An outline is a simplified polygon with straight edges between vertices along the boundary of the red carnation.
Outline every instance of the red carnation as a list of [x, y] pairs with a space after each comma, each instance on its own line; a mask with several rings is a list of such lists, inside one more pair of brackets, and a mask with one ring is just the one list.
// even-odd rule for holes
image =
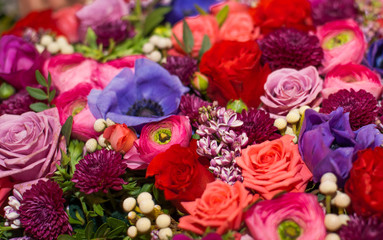
[[264, 92], [264, 85], [268, 76], [271, 71], [268, 65], [262, 66], [260, 60], [262, 53], [258, 45], [255, 41], [240, 42], [232, 41], [222, 41], [217, 43], [208, 51], [203, 56], [200, 65], [200, 71], [209, 78], [209, 86], [207, 90], [208, 96], [213, 100], [217, 100], [220, 105], [225, 106], [228, 101], [232, 99], [240, 99], [244, 101], [248, 107], [257, 107], [260, 103], [260, 97]]

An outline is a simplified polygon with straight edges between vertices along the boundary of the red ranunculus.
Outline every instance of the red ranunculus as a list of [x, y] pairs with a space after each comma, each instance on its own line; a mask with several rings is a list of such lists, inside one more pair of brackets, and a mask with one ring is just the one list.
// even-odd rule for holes
[[255, 41], [240, 42], [234, 41], [222, 41], [217, 43], [208, 51], [203, 56], [200, 65], [200, 71], [209, 78], [209, 85], [207, 91], [209, 97], [213, 100], [217, 100], [219, 104], [225, 106], [228, 101], [232, 99], [240, 99], [244, 101], [248, 107], [257, 107], [260, 103], [260, 97], [264, 92], [264, 85], [268, 76], [271, 71], [268, 65], [263, 66], [260, 64], [261, 52], [258, 45]]
[[23, 33], [26, 28], [31, 28], [37, 31], [41, 29], [48, 30], [49, 30], [59, 35], [63, 35], [63, 34], [58, 28], [56, 24], [56, 22], [53, 18], [53, 11], [50, 9], [42, 11], [34, 11], [30, 13], [26, 16], [18, 21], [16, 23], [11, 29], [4, 33], [4, 35], [15, 35], [20, 37], [23, 36]]
[[353, 164], [353, 166], [350, 172], [350, 177], [346, 183], [345, 188], [346, 193], [350, 196], [353, 211], [362, 216], [366, 217], [377, 216], [383, 220], [383, 147], [377, 147], [374, 149], [369, 149], [359, 152], [358, 159]]
[[173, 145], [166, 151], [157, 155], [150, 163], [147, 169], [146, 176], [155, 176], [155, 183], [156, 187], [164, 191], [165, 197], [168, 200], [183, 201], [192, 201], [199, 197], [201, 197], [208, 183], [214, 181], [214, 175], [208, 171], [207, 167], [202, 164], [199, 156], [196, 152], [197, 145], [195, 140], [190, 142], [190, 147], [181, 147], [179, 144]]
[[260, 0], [256, 7], [250, 10], [250, 14], [252, 15], [255, 25], [261, 27], [261, 34], [267, 34], [273, 31], [282, 27], [289, 27], [294, 28], [305, 31], [314, 30], [311, 17], [311, 6], [309, 0]]

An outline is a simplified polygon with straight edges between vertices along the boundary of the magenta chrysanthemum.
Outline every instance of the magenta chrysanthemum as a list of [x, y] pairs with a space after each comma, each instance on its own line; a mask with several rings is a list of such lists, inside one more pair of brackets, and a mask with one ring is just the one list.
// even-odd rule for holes
[[315, 25], [322, 25], [326, 23], [331, 21], [351, 18], [354, 19], [357, 15], [357, 9], [355, 4], [355, 0], [321, 0], [316, 4], [312, 4], [312, 17]]
[[192, 77], [193, 77], [193, 75], [197, 70], [198, 69], [197, 60], [190, 57], [185, 56], [169, 56], [168, 55], [166, 63], [162, 66], [166, 69], [173, 75], [174, 75], [178, 76], [184, 85], [189, 85]]
[[242, 111], [242, 113], [237, 115], [239, 120], [243, 121], [243, 125], [235, 130], [238, 133], [246, 133], [249, 140], [249, 145], [258, 144], [268, 140], [272, 141], [282, 136], [276, 132], [278, 130], [274, 125], [274, 120], [270, 118], [270, 115], [264, 111], [255, 109], [251, 109], [248, 111]]
[[383, 222], [379, 220], [379, 219], [375, 217], [366, 219], [355, 214], [350, 216], [350, 220], [340, 230], [339, 235], [342, 240], [361, 240], [359, 239], [368, 240], [372, 240], [383, 239]]
[[352, 129], [356, 130], [364, 126], [375, 122], [379, 109], [377, 105], [377, 101], [373, 95], [369, 93], [364, 90], [360, 90], [356, 93], [352, 88], [351, 91], [343, 89], [335, 93], [330, 95], [328, 99], [324, 99], [322, 103], [322, 107], [320, 110], [321, 113], [325, 113], [327, 114], [335, 110], [339, 107], [343, 107], [344, 112], [350, 112], [349, 119], [350, 117], [350, 124]]
[[273, 32], [259, 42], [262, 52], [262, 59], [269, 64], [271, 69], [275, 70], [283, 68], [293, 68], [299, 70], [309, 66], [313, 66], [317, 67], [320, 66], [323, 56], [323, 51], [320, 45], [319, 40], [316, 36], [307, 34], [307, 33], [294, 29], [283, 28]]
[[127, 167], [127, 165], [125, 161], [119, 152], [103, 149], [102, 149], [87, 155], [76, 165], [76, 170], [73, 175], [72, 182], [76, 183], [76, 187], [80, 189], [80, 191], [89, 194], [96, 192], [102, 191], [105, 193], [107, 193], [109, 189], [118, 190], [122, 190], [122, 184], [127, 184], [120, 176], [124, 174]]
[[180, 110], [182, 115], [189, 117], [189, 118], [193, 127], [198, 127], [198, 125], [197, 121], [200, 115], [200, 108], [203, 107], [211, 106], [211, 103], [205, 101], [198, 97], [194, 95], [192, 95], [186, 94], [181, 97], [181, 101], [179, 107]]
[[11, 114], [20, 115], [23, 113], [30, 111], [31, 111], [29, 105], [33, 103], [36, 101], [31, 98], [26, 90], [21, 90], [21, 91], [12, 96], [8, 99], [3, 101], [0, 105], [0, 115], [7, 114]]
[[21, 223], [25, 228], [26, 235], [32, 237], [33, 239], [48, 240], [54, 240], [60, 235], [70, 233], [72, 229], [68, 221], [68, 216], [64, 209], [64, 205], [65, 201], [62, 196], [63, 192], [57, 183], [50, 181], [44, 181], [40, 180], [37, 184], [33, 185], [31, 189], [26, 191], [23, 195], [23, 199], [19, 210]]

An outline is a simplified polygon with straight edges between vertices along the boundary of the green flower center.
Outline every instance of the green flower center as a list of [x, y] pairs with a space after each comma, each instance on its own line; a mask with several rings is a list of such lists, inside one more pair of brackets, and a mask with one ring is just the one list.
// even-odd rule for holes
[[282, 222], [281, 222], [279, 226], [278, 227], [278, 233], [280, 237], [281, 240], [296, 240], [301, 234], [301, 229], [298, 224], [293, 221], [289, 220], [287, 220]]
[[351, 31], [343, 31], [341, 32], [335, 36], [325, 40], [322, 46], [325, 50], [331, 50], [335, 48], [339, 47], [351, 41], [354, 37], [354, 33]]
[[158, 129], [154, 134], [154, 141], [159, 144], [165, 144], [169, 143], [171, 139], [172, 133], [170, 129]]
[[87, 103], [85, 102], [87, 101], [76, 101], [72, 106], [71, 112], [73, 117], [79, 113], [85, 108]]

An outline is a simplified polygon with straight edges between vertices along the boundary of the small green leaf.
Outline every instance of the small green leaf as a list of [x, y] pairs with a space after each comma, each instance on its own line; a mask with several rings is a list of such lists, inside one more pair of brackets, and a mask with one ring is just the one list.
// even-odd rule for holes
[[47, 81], [48, 85], [48, 88], [52, 87], [51, 86], [52, 80], [50, 72], [48, 72], [48, 83]]
[[38, 88], [26, 87], [26, 89], [31, 97], [32, 97], [38, 100], [46, 100], [48, 98], [46, 93], [42, 90]]
[[140, 191], [141, 193], [144, 192], [149, 192], [149, 194], [152, 190], [154, 184], [152, 183], [148, 183], [144, 184]]
[[185, 53], [187, 53], [187, 49], [185, 48], [184, 43], [183, 44], [173, 32], [173, 37], [174, 37], [177, 43], [182, 49]]
[[100, 216], [104, 216], [104, 211], [103, 207], [99, 204], [93, 204], [93, 208], [97, 215], [98, 214]]
[[107, 239], [112, 239], [117, 237], [122, 233], [126, 231], [124, 227], [125, 226], [121, 226], [119, 227], [118, 227], [114, 229], [106, 235]]
[[67, 146], [69, 146], [70, 137], [72, 129], [73, 121], [73, 117], [71, 116], [69, 116], [62, 127], [61, 132], [61, 134], [65, 137]]
[[201, 139], [201, 136], [197, 134], [193, 134], [192, 137], [192, 138], [197, 140]]
[[219, 26], [223, 26], [222, 25], [225, 21], [228, 15], [229, 11], [229, 7], [227, 5], [221, 9], [216, 16], [217, 21], [219, 25]]
[[54, 98], [56, 94], [56, 90], [54, 88], [49, 94], [49, 99], [48, 100], [50, 104]]
[[35, 74], [37, 82], [38, 82], [41, 86], [48, 87], [48, 85], [45, 78], [44, 77], [39, 70], [36, 70]]
[[149, 34], [164, 20], [164, 16], [171, 11], [171, 7], [160, 7], [151, 12], [146, 18], [143, 27], [143, 36], [147, 36]]
[[75, 240], [75, 238], [69, 235], [65, 234], [66, 235], [61, 235], [56, 239], [59, 240]]
[[49, 109], [49, 106], [47, 104], [39, 102], [35, 103], [34, 103], [30, 105], [30, 107], [33, 111], [38, 112], [39, 112]]
[[122, 226], [125, 227], [126, 227], [126, 223], [123, 221], [112, 217], [108, 217], [110, 218], [107, 218], [107, 222], [111, 228], [112, 227], [114, 229], [115, 229]]
[[85, 235], [86, 239], [90, 240], [91, 239], [93, 238], [94, 232], [93, 234], [94, 223], [93, 221], [89, 221], [87, 225], [86, 226], [85, 231]]
[[183, 41], [186, 51], [186, 53], [190, 54], [192, 50], [194, 45], [194, 38], [191, 30], [188, 24], [184, 18], [183, 23]]
[[95, 234], [95, 238], [105, 237], [110, 231], [111, 230], [107, 223], [105, 223], [101, 225], [97, 230]]
[[197, 4], [194, 4], [194, 6], [201, 16], [202, 15], [208, 15], [208, 13]]
[[97, 36], [93, 30], [93, 29], [89, 27], [87, 30], [86, 38], [86, 42], [89, 47], [93, 49], [97, 49], [98, 45], [97, 47]]
[[211, 43], [209, 37], [206, 35], [204, 35], [203, 40], [200, 51], [199, 52], [199, 59], [201, 59], [204, 53], [210, 49], [211, 47]]

